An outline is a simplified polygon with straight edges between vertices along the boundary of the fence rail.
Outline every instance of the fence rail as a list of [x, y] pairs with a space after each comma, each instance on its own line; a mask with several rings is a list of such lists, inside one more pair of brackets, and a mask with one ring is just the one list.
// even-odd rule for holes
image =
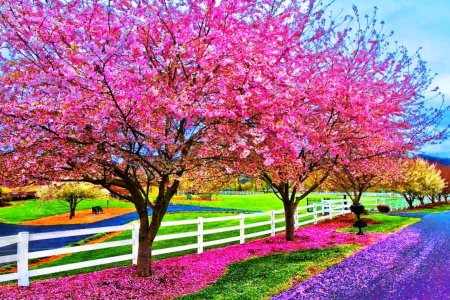
[[[0, 256], [0, 264], [17, 262], [17, 273], [0, 274], [0, 282], [18, 280], [18, 286], [28, 286], [31, 277], [95, 266], [131, 260], [132, 264], [137, 264], [139, 240], [139, 223], [134, 223], [130, 225], [112, 226], [88, 229], [31, 234], [23, 232], [13, 236], [0, 237], [0, 247], [17, 243], [17, 254], [12, 255]], [[277, 232], [285, 231], [285, 226], [276, 225], [285, 221], [283, 210], [260, 213], [246, 214], [241, 213], [240, 215], [212, 218], [205, 218], [201, 217], [197, 219], [177, 221], [162, 222], [161, 227], [187, 225], [197, 225], [197, 230], [182, 233], [158, 235], [154, 241], [175, 240], [190, 237], [197, 237], [196, 243], [162, 249], [152, 250], [152, 256], [196, 249], [198, 254], [203, 253], [204, 249], [208, 247], [235, 242], [242, 244], [248, 239], [267, 235], [274, 236]], [[29, 270], [29, 260], [64, 254], [118, 247], [132, 245], [131, 253], [129, 254], [38, 269]], [[117, 232], [120, 231], [131, 231], [131, 239], [47, 250], [29, 251], [29, 242], [57, 238], [102, 233]], [[340, 200], [325, 200], [321, 203], [298, 207], [294, 215], [295, 228], [309, 224], [317, 224], [318, 221], [349, 213], [348, 205], [352, 202], [341, 198]], [[216, 222], [230, 221], [231, 220], [239, 220], [239, 225], [209, 229], [204, 229], [204, 224]], [[211, 234], [221, 233], [232, 231], [238, 232], [236, 236], [208, 241], [204, 241], [204, 237]], [[246, 222], [246, 220], [262, 216], [270, 216], [270, 221], [260, 221]], [[246, 229], [264, 226], [260, 231], [246, 233]], [[391, 209], [398, 209], [404, 206], [399, 202]], [[382, 199], [375, 202], [382, 203]], [[312, 208], [312, 212], [307, 211]]]

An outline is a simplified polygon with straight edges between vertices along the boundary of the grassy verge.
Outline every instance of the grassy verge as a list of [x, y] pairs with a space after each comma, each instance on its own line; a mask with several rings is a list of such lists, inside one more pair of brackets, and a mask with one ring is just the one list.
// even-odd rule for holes
[[[50, 200], [46, 201], [38, 200], [25, 200], [21, 201], [15, 201], [9, 202], [13, 205], [0, 208], [0, 222], [13, 224], [17, 224], [26, 221], [38, 219], [45, 217], [67, 213], [69, 212], [69, 207], [62, 203], [56, 200]], [[134, 208], [133, 204], [123, 201], [113, 199], [109, 200], [103, 199], [88, 199], [79, 203], [76, 210], [81, 210], [90, 209], [94, 206], [108, 207], [113, 208]]]
[[[403, 217], [384, 214], [373, 214], [369, 215], [365, 215], [360, 218], [366, 220], [373, 220], [375, 224], [369, 224], [363, 231], [367, 232], [392, 233], [412, 224], [419, 222], [422, 219], [418, 218]], [[342, 228], [337, 230], [339, 232], [358, 232], [358, 228], [351, 227]]]
[[205, 299], [267, 299], [288, 289], [294, 285], [307, 279], [341, 261], [359, 249], [359, 246], [353, 245], [343, 245], [331, 248], [318, 249], [276, 254], [263, 257], [258, 257], [232, 264], [227, 269], [227, 273], [214, 284], [196, 293], [179, 298], [184, 300]]
[[448, 211], [450, 210], [450, 203], [437, 203], [433, 205], [428, 205], [421, 207], [416, 207], [411, 210], [407, 210], [403, 212], [420, 213], [439, 213], [443, 212]]
[[230, 208], [244, 210], [255, 210], [266, 211], [283, 209], [282, 202], [277, 198], [275, 194], [271, 193], [269, 194], [239, 195], [215, 195], [212, 200], [172, 200], [171, 202], [175, 204], [180, 204], [202, 206], [214, 207], [219, 208]]
[[[231, 208], [245, 210], [259, 210], [266, 211], [283, 209], [282, 203], [275, 194], [271, 193], [269, 194], [239, 195], [215, 195], [211, 201], [207, 200], [185, 200], [175, 199], [171, 203], [180, 204], [214, 207], [221, 208]], [[311, 194], [306, 197], [308, 198], [320, 200], [326, 198], [336, 200], [342, 200], [342, 196]], [[370, 206], [375, 206], [375, 200], [380, 197], [364, 196], [361, 201], [362, 204]], [[307, 202], [306, 198], [300, 201], [299, 206], [306, 206]], [[349, 198], [347, 201], [351, 201]]]

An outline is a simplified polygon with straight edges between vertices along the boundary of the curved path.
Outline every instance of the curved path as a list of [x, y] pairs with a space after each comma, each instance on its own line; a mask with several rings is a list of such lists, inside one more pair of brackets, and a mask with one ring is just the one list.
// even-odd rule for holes
[[[41, 226], [19, 225], [0, 223], [0, 237], [3, 236], [15, 235], [20, 232], [39, 233], [59, 231], [74, 230], [110, 226], [114, 226], [126, 224], [139, 218], [137, 212], [132, 212], [97, 222], [86, 224], [56, 225]], [[76, 242], [91, 236], [92, 235], [83, 235], [85, 236], [80, 236], [60, 238], [41, 241], [32, 241], [29, 246], [31, 251], [45, 250], [63, 247], [71, 243]], [[196, 211], [211, 212], [246, 212], [241, 210], [228, 209], [186, 205], [180, 205], [170, 204], [167, 213], [182, 212], [192, 212]], [[0, 256], [13, 254], [17, 252], [17, 248], [16, 244], [4, 247], [0, 247]], [[148, 209], [150, 215], [152, 214], [152, 210]]]
[[450, 212], [437, 214], [414, 214], [415, 217], [422, 217], [422, 221], [408, 227], [388, 237], [387, 239], [357, 253], [347, 259], [316, 276], [295, 286], [290, 290], [273, 298], [274, 299], [362, 299], [369, 300], [394, 299], [398, 300], [403, 299], [450, 300]]

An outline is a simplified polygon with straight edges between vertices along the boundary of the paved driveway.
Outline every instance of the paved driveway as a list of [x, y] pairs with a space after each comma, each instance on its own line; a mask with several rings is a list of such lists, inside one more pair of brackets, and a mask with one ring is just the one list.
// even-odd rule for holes
[[296, 286], [292, 289], [272, 299], [337, 299], [348, 300], [352, 299], [377, 300], [385, 299], [432, 300], [450, 300], [450, 212], [437, 214], [414, 214], [423, 217], [421, 221], [392, 235], [385, 240], [355, 254], [341, 263], [334, 266], [322, 273]]

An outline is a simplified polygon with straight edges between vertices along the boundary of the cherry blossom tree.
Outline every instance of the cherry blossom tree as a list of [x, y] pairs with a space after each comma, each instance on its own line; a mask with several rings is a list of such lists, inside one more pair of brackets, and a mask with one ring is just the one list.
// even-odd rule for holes
[[[402, 46], [389, 51], [390, 34], [384, 35], [375, 17], [365, 17], [365, 22], [361, 20], [355, 7], [355, 21], [343, 30], [336, 29], [331, 21], [324, 34], [297, 53], [292, 53], [286, 59], [286, 69], [291, 76], [288, 83], [278, 91], [286, 96], [285, 106], [279, 108], [279, 114], [271, 117], [272, 121], [268, 122], [262, 133], [254, 133], [253, 154], [250, 167], [258, 170], [265, 181], [270, 184], [284, 205], [286, 222], [286, 239], [294, 240], [294, 212], [299, 202], [324, 182], [332, 170], [340, 167], [355, 170], [364, 166], [352, 161], [351, 153], [358, 153], [358, 160], [364, 159], [371, 170], [370, 158], [393, 153], [405, 153], [430, 140], [443, 138], [445, 131], [433, 131], [435, 126], [442, 118], [448, 107], [437, 110], [426, 108], [423, 94], [427, 91], [432, 78], [425, 64], [417, 53], [410, 56]], [[304, 184], [317, 171], [322, 175], [306, 188]], [[350, 25], [359, 28], [351, 35]], [[314, 47], [319, 42], [320, 48]], [[309, 67], [296, 68], [300, 65]], [[376, 139], [375, 147], [371, 144]]]
[[346, 193], [355, 205], [359, 204], [363, 193], [364, 192], [373, 187], [379, 186], [397, 174], [392, 170], [396, 170], [395, 166], [390, 166], [396, 162], [388, 157], [382, 157], [381, 154], [378, 158], [372, 158], [354, 159], [350, 160], [351, 164], [336, 166], [335, 169], [327, 179], [327, 184], [331, 185], [336, 189]]
[[[291, 75], [286, 68], [288, 55], [300, 55], [302, 42], [309, 39], [318, 41], [324, 33], [320, 21], [323, 10], [316, 7], [315, 2], [266, 0], [256, 1], [192, 1], [188, 0], [158, 1], [117, 0], [69, 1], [56, 0], [48, 1], [24, 0], [19, 4], [14, 0], [2, 0], [0, 11], [0, 73], [0, 120], [1, 124], [0, 163], [6, 171], [1, 174], [1, 182], [10, 185], [55, 181], [84, 181], [99, 185], [117, 194], [117, 187], [124, 191], [119, 196], [135, 204], [140, 221], [138, 260], [137, 272], [139, 276], [150, 276], [151, 247], [170, 201], [178, 189], [185, 172], [201, 168], [205, 162], [236, 157], [235, 152], [244, 157], [248, 147], [242, 133], [260, 134], [265, 132], [257, 128], [276, 120], [270, 116], [285, 104], [288, 94], [280, 93], [282, 86], [290, 87]], [[160, 189], [155, 201], [149, 201], [149, 191], [154, 183]], [[150, 222], [148, 216], [148, 205], [154, 211]], [[304, 69], [305, 65], [296, 65], [290, 69]], [[306, 60], [302, 64], [315, 62]], [[317, 51], [323, 47], [317, 44]]]

